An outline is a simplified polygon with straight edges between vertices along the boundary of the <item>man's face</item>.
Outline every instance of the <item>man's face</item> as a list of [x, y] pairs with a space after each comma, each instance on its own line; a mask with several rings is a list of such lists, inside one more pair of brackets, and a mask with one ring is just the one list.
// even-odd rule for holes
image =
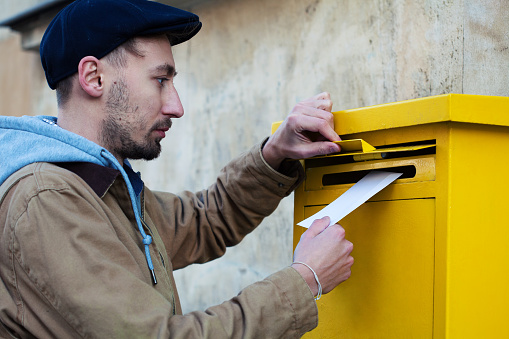
[[171, 118], [180, 118], [183, 114], [183, 108], [173, 84], [173, 79], [175, 75], [175, 66], [170, 44], [165, 36], [154, 38], [137, 38], [137, 47], [143, 56], [137, 56], [127, 53], [127, 66], [117, 69], [117, 76], [110, 84], [105, 109], [105, 117], [103, 121], [101, 134], [103, 145], [118, 158], [125, 159], [139, 159], [152, 160], [160, 154], [161, 148], [160, 142], [172, 124]]

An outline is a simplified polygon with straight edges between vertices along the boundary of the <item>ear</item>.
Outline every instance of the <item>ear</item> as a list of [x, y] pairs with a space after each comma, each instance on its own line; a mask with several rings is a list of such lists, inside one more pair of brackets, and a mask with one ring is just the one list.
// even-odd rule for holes
[[93, 97], [100, 97], [102, 94], [104, 89], [103, 84], [103, 76], [100, 72], [101, 62], [96, 58], [92, 56], [86, 56], [80, 60], [78, 68], [79, 82], [83, 90], [88, 94]]

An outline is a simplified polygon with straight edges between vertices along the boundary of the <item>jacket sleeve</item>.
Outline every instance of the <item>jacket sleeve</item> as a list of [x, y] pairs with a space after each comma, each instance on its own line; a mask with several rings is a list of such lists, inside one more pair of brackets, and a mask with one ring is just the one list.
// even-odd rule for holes
[[[261, 146], [257, 145], [231, 162], [223, 168], [215, 183], [207, 189], [197, 193], [184, 192], [177, 197], [169, 193], [154, 192], [155, 197], [147, 200], [146, 208], [157, 226], [175, 270], [193, 263], [204, 263], [225, 254], [226, 247], [238, 244], [246, 235], [257, 227], [263, 219], [274, 211], [282, 198], [290, 194], [303, 179], [303, 169], [298, 161], [288, 162], [284, 169], [284, 174], [274, 170], [264, 160], [261, 153]], [[147, 201], [158, 202], [153, 204]]]
[[[32, 333], [39, 337], [64, 338], [76, 337], [97, 338], [297, 338], [317, 325], [317, 309], [311, 293], [305, 282], [293, 268], [285, 268], [264, 280], [248, 287], [231, 300], [202, 312], [195, 312], [184, 315], [170, 315], [173, 305], [152, 287], [143, 277], [131, 254], [119, 239], [94, 201], [62, 186], [44, 190], [31, 197], [25, 210], [20, 212], [12, 226], [13, 233], [9, 236], [8, 245], [11, 261], [3, 262], [2, 278], [9, 289], [9, 294], [14, 296], [18, 310], [11, 315], [23, 325], [36, 330]], [[80, 206], [80, 210], [72, 212], [75, 206]]]
[[170, 320], [170, 337], [183, 338], [299, 338], [318, 325], [318, 313], [316, 304], [308, 286], [298, 272], [292, 268], [288, 267], [261, 281], [247, 287], [236, 297], [219, 305], [211, 307], [204, 312], [194, 312], [181, 316], [173, 316]]

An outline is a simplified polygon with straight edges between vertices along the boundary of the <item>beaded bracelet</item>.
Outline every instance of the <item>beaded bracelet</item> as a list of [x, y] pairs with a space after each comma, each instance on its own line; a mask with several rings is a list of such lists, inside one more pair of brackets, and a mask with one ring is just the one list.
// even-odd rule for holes
[[293, 264], [301, 264], [309, 268], [312, 272], [317, 283], [318, 287], [318, 291], [316, 296], [314, 297], [315, 301], [319, 300], [321, 298], [322, 294], [322, 288], [317, 275], [315, 271], [307, 264], [303, 262], [294, 261]]

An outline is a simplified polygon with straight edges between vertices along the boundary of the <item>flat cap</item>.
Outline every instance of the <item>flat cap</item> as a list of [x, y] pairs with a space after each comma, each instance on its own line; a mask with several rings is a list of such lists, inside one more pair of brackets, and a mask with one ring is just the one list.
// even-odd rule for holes
[[156, 2], [145, 0], [76, 0], [57, 14], [48, 27], [42, 39], [40, 47], [41, 62], [50, 88], [55, 89], [58, 82], [76, 73], [80, 60], [86, 56], [94, 56], [99, 59], [103, 57], [128, 40], [136, 36], [161, 33], [167, 33], [170, 37], [171, 44], [176, 45], [188, 40], [198, 33], [201, 27], [201, 23], [198, 16], [192, 13]]

